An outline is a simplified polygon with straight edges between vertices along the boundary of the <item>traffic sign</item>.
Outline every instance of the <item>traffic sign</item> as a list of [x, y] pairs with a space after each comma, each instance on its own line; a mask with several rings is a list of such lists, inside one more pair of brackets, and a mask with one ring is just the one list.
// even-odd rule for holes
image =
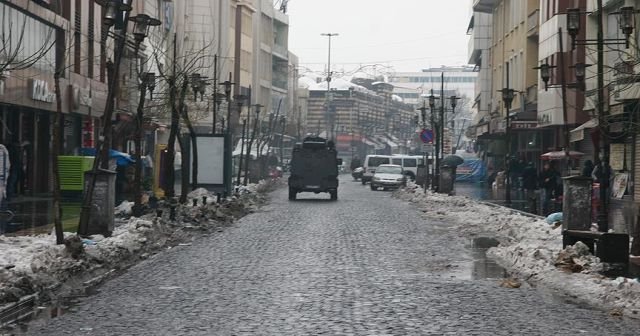
[[433, 130], [427, 129], [423, 129], [420, 134], [420, 139], [421, 139], [423, 143], [433, 143], [434, 135], [434, 134]]

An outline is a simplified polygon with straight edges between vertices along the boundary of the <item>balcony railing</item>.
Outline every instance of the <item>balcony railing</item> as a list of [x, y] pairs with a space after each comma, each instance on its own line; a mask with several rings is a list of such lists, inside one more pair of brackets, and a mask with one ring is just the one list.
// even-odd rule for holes
[[539, 9], [535, 9], [532, 13], [529, 14], [527, 21], [528, 36], [534, 36], [538, 35], [539, 21]]

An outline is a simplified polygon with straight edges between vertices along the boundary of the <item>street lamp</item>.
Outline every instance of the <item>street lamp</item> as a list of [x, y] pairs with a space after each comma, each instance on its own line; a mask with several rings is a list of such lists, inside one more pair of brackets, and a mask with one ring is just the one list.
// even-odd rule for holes
[[134, 38], [137, 44], [139, 44], [147, 37], [149, 33], [150, 27], [157, 26], [161, 25], [161, 21], [157, 19], [153, 18], [146, 14], [139, 14], [128, 19], [133, 22], [134, 22], [134, 26], [133, 31]]
[[632, 33], [634, 29], [634, 19], [633, 15], [635, 12], [634, 8], [630, 6], [620, 8], [620, 23], [619, 25], [622, 32], [625, 36], [626, 42], [625, 41], [626, 48], [629, 48], [629, 38]]
[[117, 20], [119, 15], [123, 12], [129, 12], [132, 10], [132, 6], [121, 1], [117, 0], [96, 0], [97, 4], [104, 8], [103, 23], [108, 27], [112, 27]]
[[[451, 124], [452, 132], [452, 136], [455, 137], [455, 108], [457, 105], [457, 101], [461, 99], [461, 97], [457, 97], [456, 95], [452, 95], [449, 99], [450, 99], [450, 103], [452, 110]], [[452, 144], [452, 154], [455, 154], [456, 149]]]
[[[248, 183], [249, 168], [249, 164], [251, 156], [251, 150], [256, 136], [258, 131], [258, 122], [260, 118], [260, 113], [263, 106], [259, 104], [254, 104], [254, 110], [256, 114], [254, 121], [254, 124], [246, 155], [245, 170], [245, 174], [243, 184], [245, 187]], [[258, 144], [256, 153], [259, 155], [260, 148], [260, 144]], [[248, 117], [251, 113], [247, 113]], [[250, 125], [250, 123], [247, 124]]]
[[227, 117], [227, 121], [226, 119], [227, 125], [226, 131], [229, 135], [231, 132], [231, 123], [230, 125], [231, 117], [231, 95], [232, 87], [235, 83], [231, 83], [231, 73], [229, 74], [229, 78], [230, 79], [218, 84], [223, 86], [226, 99], [228, 106]]

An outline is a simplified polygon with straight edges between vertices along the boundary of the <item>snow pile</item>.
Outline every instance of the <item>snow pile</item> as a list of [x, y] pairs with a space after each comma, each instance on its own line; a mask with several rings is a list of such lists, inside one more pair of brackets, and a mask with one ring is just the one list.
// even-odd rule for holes
[[637, 280], [627, 278], [609, 279], [599, 274], [603, 266], [596, 257], [590, 254], [586, 245], [579, 243], [562, 250], [562, 241], [561, 230], [546, 223], [544, 218], [521, 213], [515, 210], [482, 202], [459, 196], [450, 196], [423, 191], [419, 186], [411, 183], [406, 188], [396, 191], [393, 196], [416, 204], [421, 212], [430, 220], [443, 221], [457, 226], [456, 230], [471, 237], [490, 234], [500, 241], [500, 246], [489, 249], [488, 256], [495, 259], [499, 264], [523, 278], [561, 292], [593, 306], [623, 311], [624, 315], [640, 318], [640, 285]]
[[[193, 237], [196, 232], [207, 232], [214, 231], [253, 211], [266, 201], [266, 194], [279, 185], [280, 180], [266, 180], [256, 184], [245, 187], [234, 196], [223, 199], [220, 204], [216, 203], [216, 196], [203, 189], [198, 189], [189, 194], [189, 198], [193, 199], [207, 196], [207, 204], [194, 206], [191, 202], [176, 207], [176, 220], [170, 220], [169, 203], [164, 206], [161, 217], [155, 217], [156, 214], [148, 214], [140, 218], [132, 217], [118, 224], [109, 238], [97, 235], [82, 239], [70, 233], [65, 233], [65, 245], [56, 245], [54, 235], [24, 236], [14, 237], [0, 236], [0, 307], [11, 302], [15, 302], [25, 295], [36, 293], [46, 296], [69, 281], [79, 283], [110, 273], [112, 269], [123, 269], [163, 247], [175, 245]], [[130, 201], [114, 209], [123, 213], [130, 209]]]
[[122, 203], [115, 208], [115, 214], [119, 216], [126, 216], [131, 215], [134, 204], [134, 202], [124, 201]]

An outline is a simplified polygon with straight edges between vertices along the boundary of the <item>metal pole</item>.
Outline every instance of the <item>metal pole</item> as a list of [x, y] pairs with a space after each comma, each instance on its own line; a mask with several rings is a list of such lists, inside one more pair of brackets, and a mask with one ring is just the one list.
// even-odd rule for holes
[[242, 125], [242, 132], [241, 145], [241, 149], [239, 163], [238, 173], [236, 181], [236, 185], [240, 186], [241, 180], [241, 172], [243, 167], [244, 145], [245, 133], [247, 120], [243, 118]]
[[604, 54], [603, 9], [602, 0], [597, 0], [597, 70], [598, 102], [598, 110], [599, 124], [601, 139], [601, 149], [602, 157], [600, 160], [600, 165], [601, 177], [599, 178], [600, 190], [600, 207], [597, 219], [599, 232], [607, 232], [609, 227], [608, 222], [608, 195], [609, 173], [609, 155], [608, 126], [605, 125], [606, 121], [604, 85]]
[[217, 127], [217, 111], [218, 89], [218, 80], [217, 76], [218, 76], [217, 72], [218, 62], [217, 55], [218, 54], [214, 55], [214, 74], [213, 81], [214, 85], [213, 98], [213, 109], [212, 134], [216, 134]]
[[[231, 101], [231, 94], [230, 94], [226, 97], [227, 99], [228, 108], [227, 115], [227, 132], [229, 135], [233, 135], [232, 134], [231, 125], [231, 114], [232, 110]], [[229, 82], [232, 82], [232, 74], [230, 71], [229, 76]], [[233, 141], [233, 140], [232, 136], [231, 136], [230, 140]]]
[[[505, 128], [506, 146], [505, 171], [505, 204], [509, 207], [511, 204], [511, 188], [510, 177], [511, 155], [511, 136], [510, 131], [511, 125], [510, 121], [511, 121], [510, 113], [511, 101], [505, 102], [506, 112], [506, 124]], [[506, 74], [506, 84], [505, 88], [509, 91], [509, 64], [510, 63], [506, 62], [505, 70]]]
[[134, 199], [133, 216], [138, 217], [142, 216], [142, 150], [143, 126], [144, 103], [146, 98], [147, 84], [146, 72], [140, 86], [140, 94], [137, 111], [136, 122], [135, 145], [135, 158]]
[[280, 164], [283, 165], [284, 159], [284, 136], [286, 125], [286, 120], [283, 116], [281, 120], [282, 125], [282, 129], [280, 143]]
[[443, 158], [444, 148], [444, 138], [445, 110], [444, 106], [445, 102], [444, 95], [444, 74], [442, 71], [441, 76], [441, 92], [440, 96], [441, 104], [439, 125], [440, 131], [438, 136], [440, 144], [438, 154], [438, 160], [436, 168], [437, 170], [436, 174], [437, 176], [437, 187], [439, 191], [439, 182], [441, 171], [441, 162]]
[[563, 131], [564, 135], [563, 138], [564, 142], [565, 160], [564, 175], [567, 176], [569, 175], [570, 158], [570, 146], [568, 117], [567, 104], [567, 87], [565, 69], [565, 58], [563, 42], [562, 27], [558, 28], [559, 49], [560, 53], [559, 62], [560, 75], [561, 85], [563, 121]]

